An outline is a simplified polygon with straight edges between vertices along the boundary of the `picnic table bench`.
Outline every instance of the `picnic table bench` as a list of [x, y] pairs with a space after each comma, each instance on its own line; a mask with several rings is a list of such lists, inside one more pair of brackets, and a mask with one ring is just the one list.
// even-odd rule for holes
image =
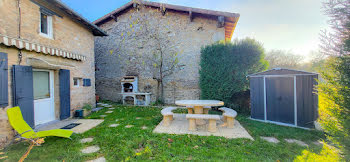
[[186, 117], [189, 121], [189, 130], [191, 131], [195, 131], [197, 130], [196, 125], [196, 119], [207, 119], [209, 120], [208, 131], [211, 132], [216, 132], [217, 130], [216, 121], [221, 119], [219, 115], [200, 114], [187, 114]]
[[221, 126], [227, 126], [227, 128], [233, 128], [234, 126], [234, 122], [236, 115], [237, 117], [237, 112], [235, 110], [225, 107], [221, 107], [223, 108], [219, 108], [219, 110], [223, 111], [223, 118], [224, 124]]

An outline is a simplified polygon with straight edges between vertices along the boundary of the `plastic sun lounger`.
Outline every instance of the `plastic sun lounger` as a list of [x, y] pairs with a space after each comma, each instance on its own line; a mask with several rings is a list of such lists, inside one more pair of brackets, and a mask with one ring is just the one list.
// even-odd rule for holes
[[70, 130], [58, 129], [43, 131], [35, 132], [24, 120], [20, 109], [17, 105], [17, 107], [9, 108], [7, 111], [8, 118], [11, 125], [17, 132], [21, 138], [29, 139], [33, 139], [42, 137], [53, 136], [66, 138], [70, 138], [71, 134], [72, 136], [73, 131]]

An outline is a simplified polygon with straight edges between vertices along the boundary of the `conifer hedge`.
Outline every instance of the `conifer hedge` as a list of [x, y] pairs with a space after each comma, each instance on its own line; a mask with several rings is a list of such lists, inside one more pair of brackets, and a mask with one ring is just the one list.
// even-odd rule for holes
[[264, 49], [262, 45], [254, 39], [247, 38], [240, 40], [236, 40], [232, 43], [219, 42], [206, 46], [201, 49], [200, 72], [200, 79], [201, 99], [214, 99], [224, 101], [225, 105], [241, 112], [249, 110], [249, 93], [246, 92], [249, 90], [249, 83], [247, 75], [265, 70], [268, 68], [268, 63], [265, 59]]

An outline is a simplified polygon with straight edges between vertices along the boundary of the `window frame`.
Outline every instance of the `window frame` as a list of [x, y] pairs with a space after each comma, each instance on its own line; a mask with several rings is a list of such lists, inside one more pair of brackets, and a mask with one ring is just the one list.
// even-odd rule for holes
[[[53, 39], [53, 20], [52, 22], [53, 16], [48, 15], [40, 11], [39, 14], [40, 12], [39, 19], [39, 32], [41, 36], [51, 39]], [[42, 32], [41, 29], [42, 24], [41, 17], [42, 13], [44, 15], [46, 15], [47, 19], [47, 34]]]
[[[73, 80], [73, 87], [80, 87], [80, 82], [81, 78], [74, 77]], [[77, 81], [77, 85], [75, 85], [75, 78]]]

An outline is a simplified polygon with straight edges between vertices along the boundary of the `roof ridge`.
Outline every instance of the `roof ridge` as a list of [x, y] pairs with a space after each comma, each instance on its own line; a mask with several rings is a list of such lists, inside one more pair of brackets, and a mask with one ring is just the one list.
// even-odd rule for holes
[[[190, 11], [202, 14], [214, 15], [218, 16], [233, 17], [240, 17], [240, 14], [236, 13], [233, 13], [225, 11], [220, 11], [207, 9], [191, 7], [184, 6], [171, 4], [166, 3], [154, 2], [142, 0], [140, 0], [141, 3], [147, 6], [159, 7], [163, 4], [165, 8], [182, 11]], [[101, 23], [107, 19], [112, 15], [118, 14], [119, 13], [128, 8], [135, 3], [133, 0], [131, 0], [131, 1], [120, 7], [106, 14], [100, 18], [92, 22], [97, 25]]]

